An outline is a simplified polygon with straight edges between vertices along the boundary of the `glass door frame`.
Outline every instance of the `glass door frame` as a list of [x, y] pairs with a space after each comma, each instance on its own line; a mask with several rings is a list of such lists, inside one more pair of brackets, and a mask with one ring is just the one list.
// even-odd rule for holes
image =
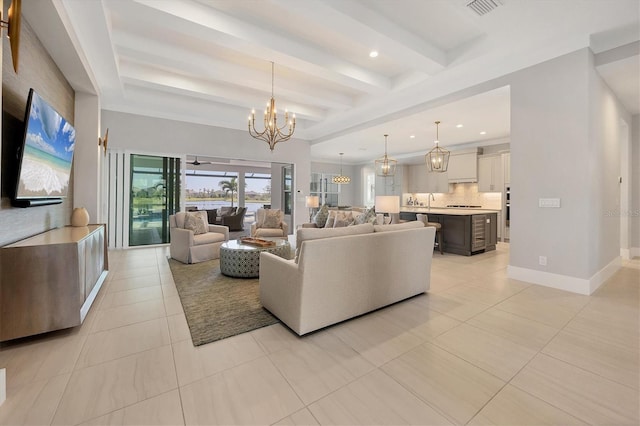
[[[151, 186], [147, 183], [147, 187], [138, 191], [154, 189], [153, 197], [148, 196], [143, 198], [158, 198], [162, 200], [161, 204], [156, 203], [152, 205], [160, 208], [160, 241], [148, 243], [136, 243], [133, 247], [163, 244], [170, 243], [169, 226], [169, 216], [180, 210], [179, 202], [181, 183], [181, 162], [180, 158], [155, 155], [130, 153], [129, 158], [129, 206], [127, 210], [128, 222], [128, 246], [130, 246], [135, 232], [134, 227], [134, 212], [131, 205], [137, 197], [133, 190], [132, 181], [135, 174], [152, 176], [152, 180], [158, 182]], [[133, 157], [140, 157], [140, 161], [148, 161], [155, 164], [148, 166], [153, 171], [135, 170], [135, 163], [137, 159]], [[152, 219], [156, 209], [152, 207], [150, 211], [144, 212], [140, 215], [149, 218], [148, 223], [158, 222]], [[164, 192], [159, 196], [155, 196], [159, 185]], [[176, 204], [176, 195], [178, 199]]]

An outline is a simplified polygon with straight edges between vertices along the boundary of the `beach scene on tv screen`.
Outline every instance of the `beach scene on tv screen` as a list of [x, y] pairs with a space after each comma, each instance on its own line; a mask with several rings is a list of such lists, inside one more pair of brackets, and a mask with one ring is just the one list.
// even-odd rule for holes
[[67, 195], [76, 136], [74, 128], [48, 104], [34, 92], [33, 94], [28, 123], [17, 194], [18, 198], [58, 197]]

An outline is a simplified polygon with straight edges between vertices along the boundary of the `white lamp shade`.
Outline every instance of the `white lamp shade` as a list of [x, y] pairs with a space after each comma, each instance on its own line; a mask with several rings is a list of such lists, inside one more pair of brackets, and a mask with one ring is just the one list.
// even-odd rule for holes
[[319, 207], [319, 196], [305, 196], [305, 204], [307, 208], [315, 208]]
[[376, 196], [375, 201], [375, 211], [379, 213], [387, 213], [391, 214], [400, 212], [400, 196]]

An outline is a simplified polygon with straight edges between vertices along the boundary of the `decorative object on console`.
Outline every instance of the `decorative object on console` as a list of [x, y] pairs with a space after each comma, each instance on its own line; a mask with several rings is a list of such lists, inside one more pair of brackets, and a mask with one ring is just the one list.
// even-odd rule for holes
[[345, 153], [339, 153], [340, 157], [340, 174], [338, 175], [333, 177], [332, 182], [336, 184], [349, 184], [351, 180], [350, 177], [343, 175], [342, 168], [342, 157]]
[[103, 147], [104, 155], [106, 156], [107, 151], [108, 137], [108, 133], [109, 131], [107, 127], [104, 138], [98, 138], [98, 146], [102, 146]]
[[319, 207], [319, 196], [306, 196], [305, 199], [305, 206], [310, 209], [309, 210], [310, 217], [309, 222], [313, 221], [312, 220], [313, 214], [313, 209]]
[[376, 175], [383, 177], [394, 176], [395, 174], [397, 164], [397, 160], [388, 157], [387, 152], [387, 140], [388, 134], [385, 134], [385, 150], [384, 155], [381, 159], [375, 160]]
[[73, 210], [71, 217], [71, 225], [75, 227], [84, 227], [88, 225], [90, 219], [89, 214], [86, 208], [82, 207], [78, 207]]
[[376, 196], [375, 201], [375, 211], [379, 213], [388, 213], [391, 219], [391, 223], [398, 223], [399, 219], [400, 207], [400, 196], [391, 196], [385, 195], [383, 196]]
[[2, 20], [1, 23], [2, 28], [8, 28], [8, 36], [10, 40], [10, 45], [14, 70], [17, 74], [18, 70], [19, 58], [20, 35], [21, 31], [21, 0], [12, 0], [8, 12], [8, 18], [6, 21]]
[[440, 121], [436, 121], [436, 134], [435, 147], [428, 152], [425, 156], [425, 159], [427, 166], [429, 172], [446, 172], [448, 168], [448, 164], [450, 155], [450, 151], [439, 147], [439, 127]]
[[[274, 62], [271, 62], [272, 68], [272, 86], [271, 97], [264, 114], [264, 124], [265, 128], [262, 132], [258, 132], [255, 127], [255, 110], [252, 111], [248, 121], [248, 127], [250, 135], [255, 138], [264, 141], [268, 143], [272, 152], [277, 143], [289, 140], [294, 135], [296, 119], [294, 113], [290, 121], [288, 112], [285, 108], [284, 124], [280, 127], [277, 126], [277, 115], [274, 96]], [[288, 126], [288, 133], [281, 132]]]

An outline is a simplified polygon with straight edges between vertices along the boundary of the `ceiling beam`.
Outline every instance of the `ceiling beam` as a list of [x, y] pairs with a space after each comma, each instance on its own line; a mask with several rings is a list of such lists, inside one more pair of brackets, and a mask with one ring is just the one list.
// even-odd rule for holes
[[[145, 37], [122, 32], [114, 39], [121, 59], [131, 61], [134, 57], [136, 62], [175, 72], [185, 76], [200, 78], [203, 74], [207, 76], [207, 80], [237, 86], [238, 81], [242, 81], [242, 87], [257, 92], [261, 100], [258, 105], [246, 95], [238, 98], [238, 102], [244, 101], [244, 106], [251, 108], [266, 102], [271, 92], [271, 81], [267, 78], [265, 73], [246, 67], [215, 59], [206, 55], [192, 52], [182, 48]], [[352, 97], [325, 89], [318, 89], [311, 85], [279, 76], [275, 90], [279, 98], [292, 99], [301, 104], [313, 104], [325, 109], [343, 110], [354, 106], [354, 101]]]
[[[245, 108], [245, 114], [238, 116], [238, 120], [244, 122], [250, 112], [250, 108], [246, 107], [246, 98], [251, 97], [254, 101], [254, 105], [262, 105], [268, 100], [250, 93], [237, 86], [231, 86], [193, 78], [128, 61], [122, 61], [120, 68], [123, 81], [136, 86], [156, 89], [168, 93], [177, 94], [241, 108]], [[325, 110], [294, 103], [286, 103], [288, 109], [295, 112], [297, 117], [314, 121], [321, 121], [327, 115]], [[255, 109], [260, 111], [260, 107]]]
[[277, 4], [306, 18], [315, 21], [322, 20], [322, 25], [334, 31], [356, 39], [365, 46], [370, 46], [375, 39], [375, 47], [385, 56], [403, 64], [409, 64], [416, 69], [432, 75], [442, 71], [447, 65], [447, 53], [401, 27], [368, 7], [364, 4], [353, 1], [337, 0], [310, 0], [303, 2], [293, 2], [285, 0], [272, 0]]
[[290, 37], [283, 36], [274, 31], [241, 20], [213, 8], [188, 0], [134, 0], [138, 3], [172, 16], [171, 25], [174, 29], [199, 37], [203, 36], [194, 32], [193, 23], [208, 30], [208, 40], [215, 40], [215, 43], [239, 51], [257, 58], [284, 64], [288, 67], [350, 88], [368, 93], [384, 93], [391, 89], [390, 79], [332, 55], [321, 49]]
[[57, 6], [65, 10], [67, 15], [76, 31], [80, 40], [81, 45], [98, 84], [101, 93], [122, 93], [123, 89], [119, 76], [117, 57], [112, 41], [111, 27], [103, 3], [85, 2], [66, 2], [62, 3], [56, 2]]

